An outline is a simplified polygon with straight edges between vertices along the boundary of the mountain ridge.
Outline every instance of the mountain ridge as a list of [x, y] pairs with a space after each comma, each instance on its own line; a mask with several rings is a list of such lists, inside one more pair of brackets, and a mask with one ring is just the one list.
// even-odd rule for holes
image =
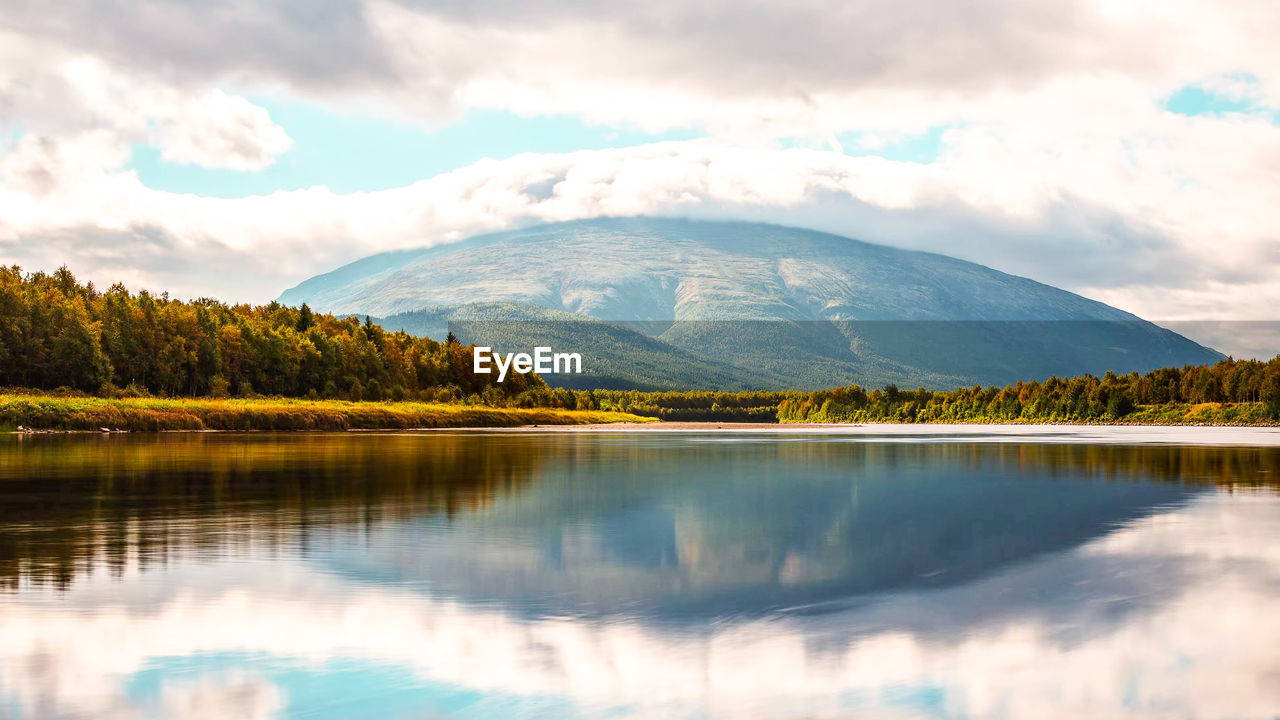
[[[777, 256], [776, 242], [797, 238], [826, 244], [825, 250], [854, 250], [876, 256], [877, 261], [903, 263], [924, 276], [932, 273], [939, 264], [961, 271], [977, 270], [1026, 288], [1069, 295], [1098, 313], [1111, 313], [1110, 319], [1139, 319], [1132, 314], [1034, 280], [937, 253], [888, 247], [829, 233], [766, 223], [694, 220], [642, 217], [638, 218], [600, 218], [553, 223], [478, 235], [458, 242], [381, 253], [369, 256], [312, 278], [281, 293], [280, 302], [291, 305], [305, 300], [316, 310], [343, 311], [328, 298], [334, 288], [343, 291], [336, 296], [354, 302], [359, 312], [385, 315], [420, 308], [425, 288], [414, 286], [415, 292], [402, 298], [384, 293], [362, 294], [379, 289], [387, 281], [409, 279], [410, 275], [395, 277], [409, 267], [420, 265], [425, 261], [514, 241], [527, 245], [558, 241], [580, 229], [589, 232], [577, 240], [595, 243], [619, 238], [644, 239], [658, 230], [668, 235], [662, 239], [687, 241], [692, 231], [716, 228], [722, 231], [712, 244], [719, 250], [732, 241], [736, 255], [751, 257]], [[646, 319], [608, 315], [607, 308], [594, 312], [595, 305], [582, 306], [572, 280], [557, 304], [536, 303], [605, 320]], [[822, 272], [803, 257], [782, 256], [775, 276], [791, 289], [803, 291], [807, 289], [786, 280]], [[963, 319], [1002, 320], [1101, 319], [1076, 307], [1074, 316], [1051, 318], [1040, 315], [976, 316]], [[915, 319], [909, 313], [856, 318], [902, 320]], [[663, 285], [659, 295], [675, 298], [675, 288]], [[452, 295], [453, 303], [440, 302], [432, 304], [462, 304]], [[550, 285], [533, 294], [543, 296]]]
[[460, 242], [370, 256], [299, 284], [280, 295], [282, 304], [308, 303], [315, 309], [388, 317], [427, 308], [498, 305], [546, 308], [637, 330], [670, 346], [780, 379], [786, 387], [882, 382], [943, 387], [948, 383], [998, 383], [1109, 370], [1120, 372], [1216, 361], [1221, 355], [1125, 311], [1033, 280], [940, 254], [898, 249], [831, 234], [770, 224], [635, 217], [580, 220], [479, 235]]

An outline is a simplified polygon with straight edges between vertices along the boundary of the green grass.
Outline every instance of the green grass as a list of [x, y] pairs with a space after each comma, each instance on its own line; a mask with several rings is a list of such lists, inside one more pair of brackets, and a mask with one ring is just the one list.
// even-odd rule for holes
[[653, 420], [619, 412], [538, 408], [528, 409], [413, 402], [353, 402], [333, 400], [281, 399], [205, 399], [65, 397], [35, 394], [0, 394], [0, 429], [11, 430], [21, 427], [42, 430], [98, 430], [102, 428], [137, 431], [186, 430], [325, 430], [478, 427], [511, 427], [529, 425], [573, 425], [624, 422], [649, 422]]
[[1081, 418], [1073, 416], [1018, 417], [1012, 418], [980, 414], [965, 414], [960, 416], [934, 419], [922, 419], [899, 415], [879, 415], [867, 410], [837, 410], [829, 415], [818, 412], [803, 418], [790, 418], [780, 421], [786, 423], [890, 423], [923, 424], [1074, 424], [1101, 425], [1268, 426], [1280, 426], [1280, 421], [1269, 415], [1265, 404], [1258, 402], [1218, 403], [1145, 405], [1139, 406], [1135, 411], [1120, 418]]

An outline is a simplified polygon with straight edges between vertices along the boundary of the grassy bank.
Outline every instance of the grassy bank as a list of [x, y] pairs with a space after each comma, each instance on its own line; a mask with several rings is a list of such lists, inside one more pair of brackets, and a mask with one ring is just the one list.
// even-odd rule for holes
[[828, 406], [825, 410], [810, 413], [804, 418], [784, 417], [782, 423], [893, 423], [916, 424], [1038, 424], [1213, 426], [1280, 426], [1280, 421], [1271, 416], [1266, 404], [1258, 402], [1232, 403], [1173, 404], [1141, 406], [1121, 417], [1083, 417], [1071, 415], [1052, 415], [1040, 417], [1015, 416], [975, 413], [956, 414], [942, 417], [930, 417], [924, 414], [874, 412], [866, 408], [854, 409]]
[[353, 402], [333, 400], [277, 399], [198, 399], [63, 397], [46, 395], [0, 394], [0, 429], [11, 431], [19, 427], [43, 430], [96, 430], [103, 429], [142, 431], [177, 430], [323, 430], [476, 427], [510, 427], [535, 424], [562, 425], [649, 421], [641, 417], [619, 412], [546, 408], [508, 408], [413, 402]]

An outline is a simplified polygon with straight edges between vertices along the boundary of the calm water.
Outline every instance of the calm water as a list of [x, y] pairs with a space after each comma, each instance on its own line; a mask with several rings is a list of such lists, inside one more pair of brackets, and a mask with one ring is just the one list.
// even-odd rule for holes
[[0, 718], [1277, 718], [1280, 711], [1280, 447], [1180, 446], [1173, 437], [1093, 430], [1041, 435], [802, 435], [779, 433], [506, 433], [0, 436]]

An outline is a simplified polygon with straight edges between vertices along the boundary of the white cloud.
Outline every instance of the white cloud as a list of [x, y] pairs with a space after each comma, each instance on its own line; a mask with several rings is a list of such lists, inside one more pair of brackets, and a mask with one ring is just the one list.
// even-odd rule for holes
[[[925, 165], [805, 149], [753, 149], [696, 141], [485, 161], [396, 190], [340, 195], [323, 188], [240, 199], [205, 198], [148, 190], [132, 173], [100, 169], [119, 160], [109, 136], [86, 134], [68, 142], [26, 138], [0, 163], [0, 252], [26, 265], [48, 267], [64, 261], [102, 283], [125, 278], [190, 294], [262, 301], [306, 277], [377, 251], [434, 244], [516, 224], [602, 215], [666, 214], [757, 219], [815, 227], [867, 240], [955, 255], [1107, 300], [1136, 313], [1159, 319], [1264, 318], [1280, 301], [1280, 258], [1275, 257], [1273, 228], [1280, 227], [1280, 129], [1248, 119], [1177, 118], [1166, 124], [1163, 137], [1132, 143], [1085, 138], [1056, 150], [984, 126], [949, 130], [942, 159]], [[1134, 160], [1167, 166], [1168, 175], [1133, 172]], [[1171, 153], [1169, 143], [1194, 142], [1204, 155]], [[1229, 124], [1230, 132], [1206, 132], [1209, 123]], [[240, 267], [236, 273], [209, 273], [216, 267]]]
[[107, 150], [83, 156], [77, 152], [61, 159], [62, 168], [72, 161], [83, 171], [96, 172], [119, 169], [128, 160], [131, 143], [157, 146], [167, 161], [250, 171], [265, 167], [292, 145], [284, 130], [273, 122], [265, 109], [215, 88], [183, 87], [142, 74], [129, 74], [92, 55], [58, 43], [36, 40], [0, 30], [0, 128], [22, 131], [17, 150], [29, 152], [32, 144], [46, 147], [94, 145]]
[[261, 169], [273, 163], [276, 157], [289, 149], [293, 144], [282, 128], [272, 122], [267, 111], [241, 98], [214, 90], [199, 96], [175, 99], [172, 110], [155, 120], [154, 142], [161, 150], [164, 159], [173, 162], [248, 171]]
[[[878, 242], [943, 252], [1077, 291], [1154, 319], [1269, 318], [1280, 303], [1280, 131], [1269, 108], [1280, 107], [1280, 49], [1268, 32], [1280, 22], [1280, 6], [1266, 0], [1054, 3], [990, 0], [949, 8], [924, 0], [881, 0], [853, 5], [826, 0], [754, 5], [749, 13], [728, 2], [609, 5], [558, 0], [528, 2], [284, 2], [267, 8], [242, 0], [201, 3], [147, 0], [130, 5], [74, 0], [56, 4], [14, 0], [0, 9], [0, 119], [25, 133], [0, 159], [0, 256], [43, 268], [65, 261], [87, 275], [234, 299], [263, 300], [314, 273], [378, 250], [435, 243], [514, 224], [606, 214], [664, 213], [743, 217], [811, 226]], [[122, 168], [132, 143], [153, 143], [169, 161], [245, 170], [263, 168], [291, 146], [285, 131], [239, 93], [253, 89], [438, 123], [474, 107], [557, 114], [653, 129], [695, 125], [711, 135], [707, 141], [487, 161], [392, 191], [339, 195], [322, 188], [234, 201], [154, 192]], [[866, 144], [906, 138], [945, 125], [938, 161], [919, 165], [780, 146], [779, 141], [839, 148], [838, 133], [856, 131]], [[1255, 104], [1254, 112], [1190, 118], [1166, 112], [1160, 101], [1190, 82]]]
[[197, 3], [151, 0], [130, 3], [70, 0], [52, 8], [35, 0], [13, 0], [0, 11], [0, 22], [28, 36], [65, 41], [132, 71], [194, 84], [284, 85], [313, 97], [380, 97], [406, 114], [438, 119], [469, 106], [506, 107], [528, 112], [570, 113], [652, 127], [693, 124], [744, 129], [766, 127], [820, 131], [843, 127], [919, 127], [987, 108], [993, 98], [1013, 98], [1065, 79], [1123, 81], [1141, 86], [1143, 99], [1221, 74], [1253, 73], [1267, 97], [1280, 98], [1280, 54], [1268, 31], [1280, 21], [1280, 9], [1266, 0], [1193, 1], [1085, 0], [1048, 4], [1023, 0], [981, 0], [951, 7], [924, 0], [873, 0], [852, 5], [834, 0], [756, 3], [747, 10], [728, 0], [691, 4], [674, 0], [605, 5], [569, 0], [434, 2], [379, 0], [295, 0], [266, 7], [242, 0]]

